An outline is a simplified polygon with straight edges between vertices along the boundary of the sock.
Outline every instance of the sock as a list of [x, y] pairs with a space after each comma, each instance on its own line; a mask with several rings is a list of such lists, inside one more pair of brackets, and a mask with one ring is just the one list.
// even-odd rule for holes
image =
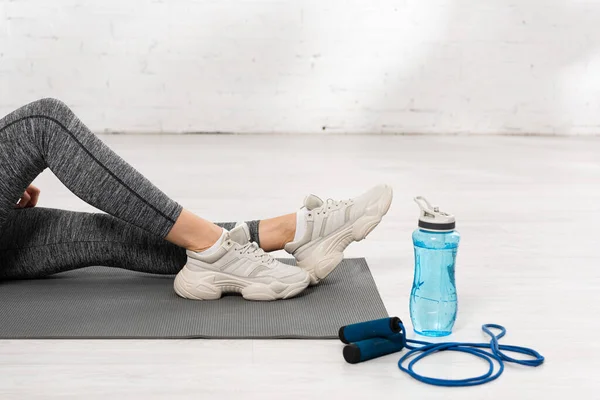
[[215, 224], [227, 230], [231, 230], [240, 225], [241, 224], [246, 223], [249, 229], [250, 233], [250, 242], [256, 242], [260, 247], [259, 228], [260, 220], [254, 220], [252, 221], [244, 221], [246, 222], [241, 221], [236, 223], [232, 222], [222, 223], [218, 222]]
[[306, 233], [307, 228], [306, 217], [308, 213], [308, 211], [304, 206], [303, 208], [299, 210], [296, 214], [296, 228], [295, 235], [293, 241], [293, 242], [297, 242], [299, 240], [303, 238]]
[[218, 250], [222, 243], [226, 233], [228, 232], [227, 230], [223, 228], [222, 233], [219, 239], [209, 248], [203, 251], [197, 253], [206, 256], [210, 255], [214, 253]]

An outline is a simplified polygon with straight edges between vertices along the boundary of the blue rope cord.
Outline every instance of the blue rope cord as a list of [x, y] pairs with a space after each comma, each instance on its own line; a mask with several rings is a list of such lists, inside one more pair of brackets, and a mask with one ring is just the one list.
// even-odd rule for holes
[[[504, 370], [504, 362], [508, 362], [527, 366], [536, 367], [544, 363], [544, 357], [534, 350], [529, 348], [509, 345], [502, 345], [498, 342], [506, 333], [506, 329], [502, 326], [494, 324], [486, 324], [482, 326], [482, 330], [491, 337], [490, 343], [466, 343], [456, 342], [434, 343], [416, 340], [406, 339], [406, 331], [402, 323], [400, 326], [403, 334], [404, 346], [410, 351], [399, 360], [398, 365], [400, 369], [419, 381], [432, 385], [449, 387], [458, 386], [472, 386], [484, 384], [498, 378]], [[479, 376], [470, 378], [453, 380], [428, 377], [419, 374], [414, 371], [415, 364], [427, 356], [442, 351], [458, 351], [474, 355], [488, 362], [489, 368], [488, 372]], [[531, 359], [520, 360], [508, 356], [502, 351], [518, 353], [534, 357]], [[496, 329], [501, 331], [499, 335], [494, 335], [490, 329]], [[494, 361], [498, 362], [499, 368], [494, 372]], [[417, 356], [410, 361], [406, 368], [403, 364], [414, 356]], [[417, 344], [422, 346], [417, 347], [409, 344]], [[481, 349], [489, 349], [488, 351]]]

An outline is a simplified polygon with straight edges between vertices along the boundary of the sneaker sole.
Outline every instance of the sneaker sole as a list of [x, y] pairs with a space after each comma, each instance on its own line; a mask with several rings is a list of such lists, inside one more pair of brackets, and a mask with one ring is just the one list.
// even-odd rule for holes
[[309, 257], [301, 261], [296, 264], [310, 273], [311, 285], [315, 285], [325, 278], [339, 265], [343, 258], [343, 252], [350, 243], [361, 241], [369, 235], [381, 221], [384, 215], [386, 215], [391, 205], [393, 194], [392, 188], [386, 185], [386, 189], [377, 202], [371, 205], [365, 214], [349, 226], [345, 226], [334, 232], [327, 237], [317, 246]]
[[177, 275], [174, 282], [174, 290], [181, 297], [194, 300], [215, 300], [221, 298], [223, 293], [240, 293], [245, 300], [264, 301], [269, 301], [292, 298], [302, 292], [310, 284], [310, 277], [307, 275], [303, 281], [288, 284], [278, 281], [274, 281], [268, 284], [254, 281], [250, 278], [242, 278], [221, 272], [207, 271], [196, 271], [189, 269], [186, 265]]

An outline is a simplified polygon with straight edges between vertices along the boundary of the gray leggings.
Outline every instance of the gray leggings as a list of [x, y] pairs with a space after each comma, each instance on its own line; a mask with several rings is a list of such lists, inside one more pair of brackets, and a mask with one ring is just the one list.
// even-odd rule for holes
[[[21, 108], [0, 120], [0, 279], [16, 279], [40, 277], [59, 272], [95, 265], [109, 266], [160, 274], [176, 274], [186, 261], [185, 250], [164, 240], [183, 208], [157, 188], [110, 149], [82, 123], [64, 103], [54, 99], [42, 99]], [[66, 187], [87, 203], [109, 214], [72, 212], [63, 210], [37, 208], [15, 209], [15, 205], [29, 184], [46, 168], [50, 168]], [[248, 221], [253, 241], [258, 242], [258, 221]], [[235, 223], [224, 223], [219, 225], [231, 230]]]

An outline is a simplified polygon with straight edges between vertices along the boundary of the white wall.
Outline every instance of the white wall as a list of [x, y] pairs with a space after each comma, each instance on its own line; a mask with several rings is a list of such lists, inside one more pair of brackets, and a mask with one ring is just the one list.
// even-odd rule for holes
[[95, 130], [137, 131], [318, 132], [547, 133], [600, 134], [600, 2], [579, 0], [293, 0], [0, 0], [0, 115], [32, 99], [48, 96], [62, 98]]

